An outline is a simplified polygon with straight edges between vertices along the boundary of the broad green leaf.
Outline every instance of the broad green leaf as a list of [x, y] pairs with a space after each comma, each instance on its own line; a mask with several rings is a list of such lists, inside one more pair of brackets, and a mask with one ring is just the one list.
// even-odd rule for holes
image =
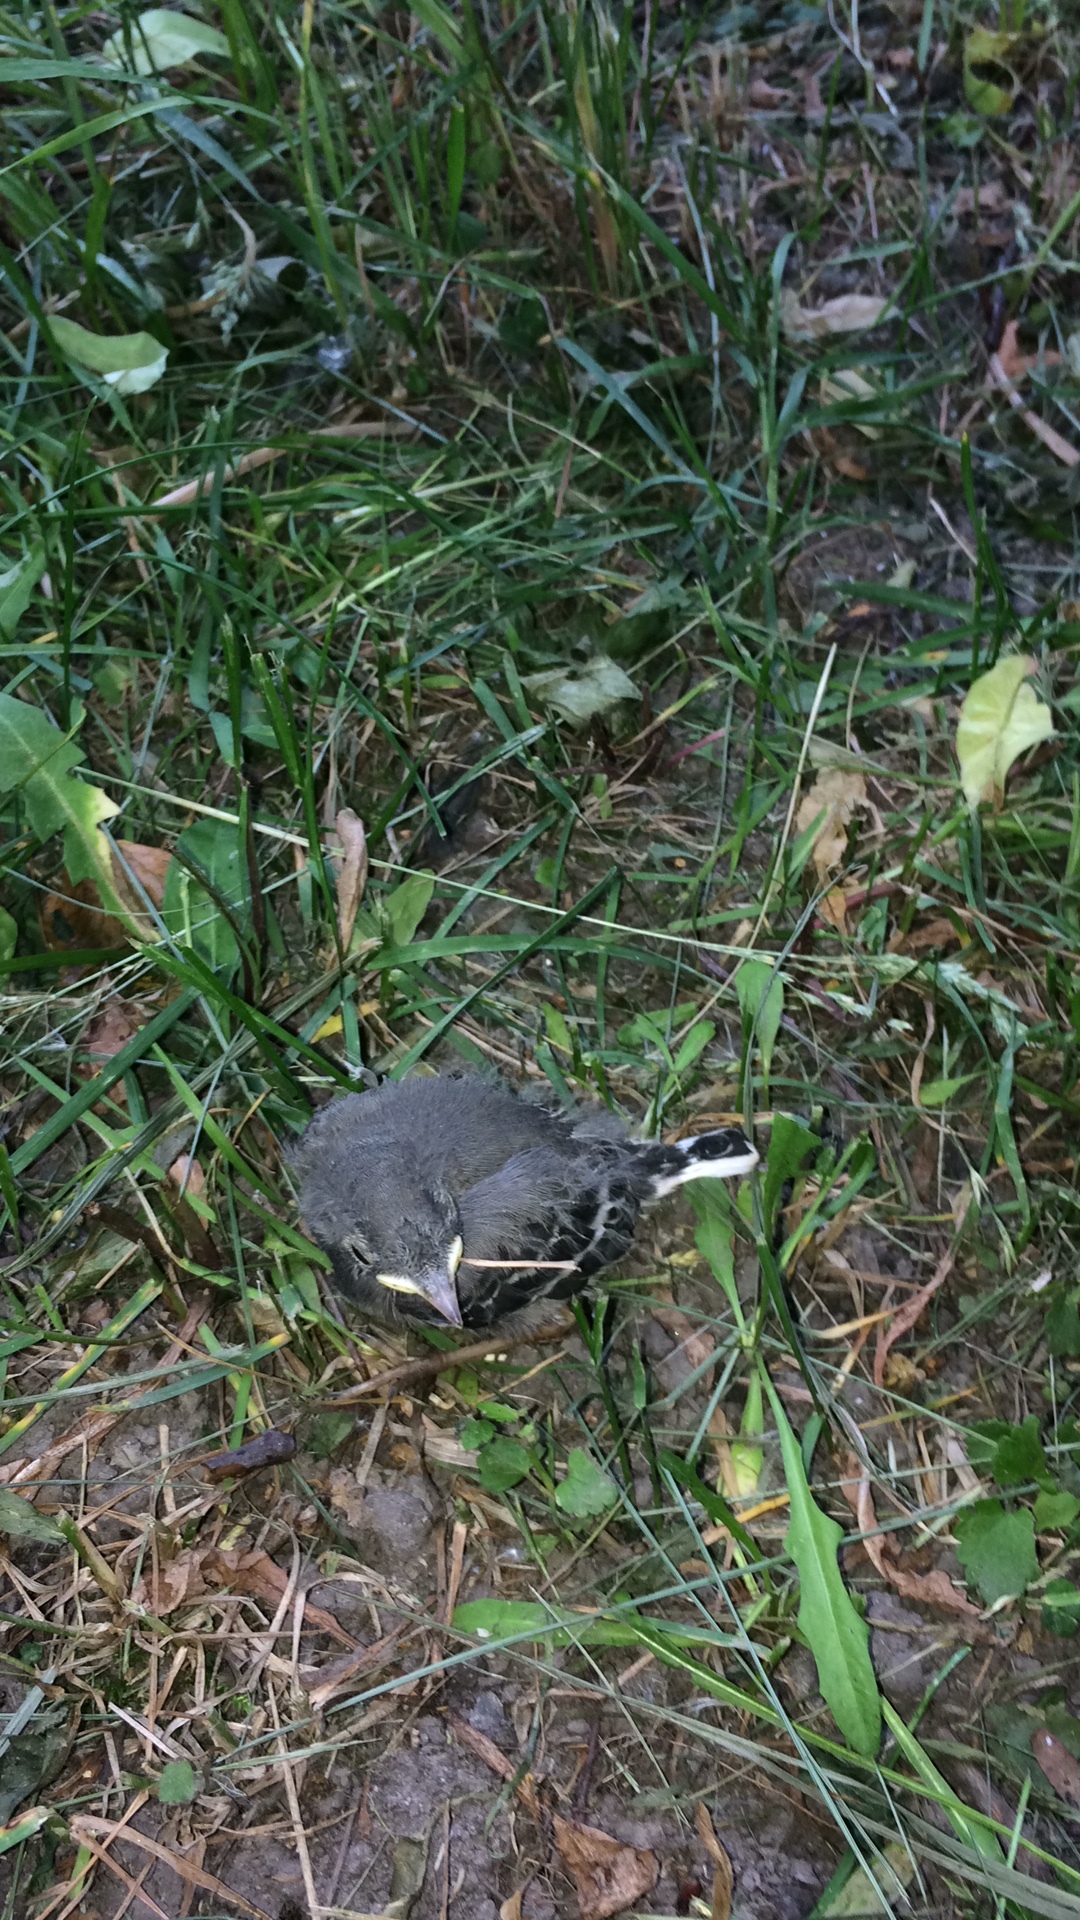
[[165, 1805], [178, 1805], [187, 1804], [194, 1800], [198, 1787], [196, 1769], [190, 1760], [181, 1759], [170, 1761], [164, 1768], [158, 1780], [158, 1801]]
[[202, 56], [228, 57], [229, 44], [220, 32], [190, 14], [173, 10], [153, 8], [142, 12], [131, 23], [131, 67], [123, 31], [116, 32], [107, 39], [102, 48], [102, 58], [106, 64], [144, 75], [182, 66]]
[[785, 1183], [799, 1172], [809, 1155], [820, 1150], [821, 1142], [818, 1136], [791, 1115], [777, 1114], [773, 1123], [762, 1185], [762, 1202], [766, 1231], [771, 1233]]
[[[168, 866], [162, 914], [163, 920], [179, 945], [192, 947], [214, 972], [230, 977], [239, 962], [239, 948], [232, 928], [210, 893], [177, 857]], [[247, 919], [248, 881], [246, 862], [242, 861], [238, 830], [233, 824], [211, 820], [199, 820], [183, 832], [176, 843], [177, 854], [187, 855], [241, 922]]]
[[550, 1004], [545, 1004], [542, 1010], [548, 1037], [552, 1044], [568, 1055], [572, 1059], [574, 1055], [574, 1047], [573, 1038], [564, 1016], [557, 1008]]
[[160, 380], [167, 364], [168, 352], [153, 336], [143, 331], [129, 335], [102, 336], [94, 334], [74, 322], [55, 316], [48, 322], [53, 340], [67, 359], [97, 375], [120, 395], [132, 395], [146, 391]]
[[970, 1584], [974, 1585], [987, 1605], [1019, 1596], [1038, 1572], [1033, 1516], [1029, 1510], [1006, 1511], [999, 1499], [989, 1497], [961, 1510], [954, 1523], [957, 1556]]
[[821, 1692], [842, 1734], [858, 1752], [873, 1758], [881, 1737], [881, 1701], [869, 1651], [869, 1631], [843, 1583], [837, 1560], [837, 1549], [843, 1536], [841, 1527], [815, 1504], [805, 1473], [801, 1448], [770, 1380], [765, 1383], [780, 1439], [790, 1504], [790, 1522], [785, 1544], [797, 1567], [800, 1580], [799, 1626], [814, 1655]]
[[1038, 1417], [1032, 1413], [1021, 1425], [1013, 1426], [1008, 1433], [1000, 1438], [995, 1449], [992, 1471], [997, 1482], [1001, 1487], [1012, 1487], [1035, 1481], [1048, 1489], [1053, 1487], [1042, 1445], [1038, 1436]]
[[568, 1457], [566, 1474], [556, 1490], [555, 1501], [561, 1511], [574, 1518], [591, 1518], [609, 1510], [617, 1500], [617, 1490], [609, 1475], [604, 1471], [585, 1448], [571, 1449]]
[[640, 699], [639, 690], [621, 666], [605, 655], [596, 655], [579, 668], [560, 667], [524, 676], [523, 685], [538, 702], [552, 708], [573, 725], [583, 725], [596, 716], [605, 714], [624, 701]]
[[532, 1463], [529, 1453], [521, 1443], [511, 1438], [501, 1436], [490, 1440], [480, 1448], [478, 1459], [478, 1475], [482, 1486], [488, 1491], [495, 1493], [503, 1492], [519, 1484], [529, 1473]]
[[1034, 1521], [1037, 1532], [1068, 1529], [1072, 1525], [1080, 1511], [1080, 1500], [1072, 1493], [1062, 1490], [1052, 1490], [1044, 1488], [1037, 1495], [1034, 1506]]
[[67, 739], [39, 707], [0, 691], [0, 794], [20, 790], [24, 791], [30, 824], [39, 839], [46, 840], [64, 825], [65, 809], [59, 797], [61, 783], [84, 756], [75, 741]]
[[723, 1183], [705, 1180], [689, 1184], [689, 1199], [698, 1219], [695, 1235], [695, 1243], [725, 1294], [737, 1317], [741, 1317], [741, 1305], [739, 1301], [734, 1268], [734, 1225], [730, 1199]]
[[1061, 1293], [1049, 1304], [1045, 1324], [1046, 1337], [1050, 1353], [1055, 1357], [1080, 1358], [1080, 1312], [1075, 1291]]
[[12, 1539], [25, 1539], [56, 1544], [63, 1541], [64, 1537], [58, 1525], [50, 1516], [40, 1513], [29, 1500], [10, 1489], [0, 1487], [0, 1531]]
[[715, 1035], [716, 1027], [712, 1021], [703, 1019], [697, 1021], [685, 1037], [674, 1059], [673, 1070], [676, 1075], [683, 1075], [711, 1042]]
[[15, 954], [18, 937], [18, 926], [13, 916], [4, 908], [0, 908], [0, 962], [8, 960]]
[[982, 800], [1001, 801], [1008, 771], [1018, 756], [1052, 735], [1054, 731], [1050, 709], [1027, 683], [1037, 664], [1030, 655], [1014, 655], [998, 661], [995, 666], [972, 683], [963, 703], [957, 729], [956, 744], [963, 790], [970, 806], [975, 809]]
[[462, 1446], [470, 1450], [478, 1449], [495, 1438], [495, 1427], [489, 1420], [474, 1417], [463, 1424], [460, 1434]]
[[638, 1636], [633, 1625], [599, 1619], [594, 1615], [562, 1609], [556, 1610], [537, 1602], [485, 1599], [460, 1605], [455, 1610], [452, 1623], [457, 1630], [493, 1639], [502, 1639], [529, 1633], [538, 1637], [552, 1635], [560, 1645], [577, 1638], [592, 1644], [638, 1645]]
[[983, 1076], [973, 1073], [926, 1082], [921, 1086], [919, 1098], [921, 1106], [932, 1108], [943, 1105], [966, 1085]]
[[963, 65], [965, 98], [969, 106], [979, 115], [998, 116], [1006, 114], [1011, 110], [1018, 82], [1009, 62], [1018, 44], [1018, 36], [984, 27], [975, 27], [969, 32], [964, 45]]
[[11, 639], [22, 615], [28, 607], [45, 568], [45, 552], [43, 546], [38, 546], [0, 575], [0, 638]]
[[1042, 1599], [1041, 1620], [1044, 1628], [1062, 1637], [1074, 1637], [1080, 1627], [1080, 1592], [1072, 1582], [1064, 1578], [1058, 1578], [1049, 1582], [1043, 1592]]
[[408, 947], [422, 921], [431, 899], [436, 878], [431, 872], [423, 871], [412, 875], [393, 891], [384, 902], [384, 910], [388, 921], [389, 944], [396, 948]]
[[770, 963], [762, 960], [751, 959], [744, 962], [736, 974], [735, 981], [747, 1043], [753, 1037], [757, 1043], [761, 1057], [763, 1082], [767, 1099], [772, 1055], [784, 1008], [784, 987], [780, 971]]
[[39, 839], [46, 840], [63, 828], [65, 835], [65, 864], [71, 880], [93, 879], [106, 910], [128, 919], [114, 889], [111, 850], [99, 827], [120, 810], [102, 790], [72, 776], [72, 769], [84, 759], [78, 744], [64, 736], [41, 709], [6, 693], [0, 693], [0, 793], [22, 791], [30, 825]]

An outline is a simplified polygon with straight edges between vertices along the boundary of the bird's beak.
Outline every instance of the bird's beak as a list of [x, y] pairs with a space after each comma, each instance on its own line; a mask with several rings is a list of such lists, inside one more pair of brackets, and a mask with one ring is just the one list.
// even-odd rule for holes
[[416, 1280], [417, 1291], [426, 1299], [447, 1322], [457, 1327], [463, 1327], [462, 1313], [458, 1298], [454, 1273], [441, 1266], [430, 1270]]

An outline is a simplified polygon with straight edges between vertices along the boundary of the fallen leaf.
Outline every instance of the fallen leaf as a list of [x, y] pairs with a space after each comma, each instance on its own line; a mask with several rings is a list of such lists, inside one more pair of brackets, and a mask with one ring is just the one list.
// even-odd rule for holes
[[866, 803], [866, 785], [862, 774], [829, 767], [820, 773], [800, 804], [796, 818], [796, 833], [803, 834], [822, 816], [814, 837], [812, 859], [821, 881], [841, 866], [847, 845], [847, 829], [857, 807]]
[[606, 655], [597, 655], [578, 669], [559, 667], [528, 675], [522, 683], [529, 693], [542, 704], [549, 706], [574, 725], [582, 725], [597, 716], [605, 714], [624, 701], [641, 699], [639, 689], [619, 665]]
[[[49, 342], [59, 348], [61, 357], [73, 364], [74, 371], [85, 370], [97, 376], [118, 395], [127, 396], [145, 392], [160, 380], [166, 368], [169, 352], [155, 337], [144, 331], [122, 335], [98, 335], [69, 320], [54, 316], [46, 322]], [[187, 20], [188, 16], [168, 16]]]
[[768, 111], [777, 109], [785, 105], [791, 97], [789, 89], [777, 89], [762, 78], [755, 78], [750, 81], [747, 96], [751, 107], [758, 110]]
[[803, 307], [792, 290], [785, 290], [781, 296], [781, 324], [789, 337], [797, 339], [815, 339], [866, 330], [879, 324], [889, 304], [889, 296], [879, 295], [845, 294], [828, 301], [817, 309]]
[[145, 1022], [145, 1016], [140, 1008], [118, 996], [109, 1000], [87, 1029], [82, 1042], [89, 1059], [82, 1071], [87, 1076], [96, 1071], [100, 1064], [114, 1058], [134, 1036]]
[[[266, 1553], [258, 1550], [211, 1548], [206, 1555], [204, 1564], [208, 1578], [236, 1592], [243, 1592], [277, 1605], [289, 1584], [287, 1576]], [[340, 1642], [351, 1648], [358, 1646], [354, 1637], [346, 1632], [332, 1613], [308, 1602], [303, 1619], [309, 1629], [329, 1633]]]
[[181, 1154], [171, 1164], [168, 1170], [170, 1180], [189, 1197], [200, 1199], [204, 1197], [206, 1189], [206, 1178], [200, 1162], [186, 1154]]
[[1031, 409], [1025, 406], [1023, 399], [1002, 364], [999, 354], [991, 353], [989, 361], [989, 370], [992, 383], [1004, 393], [1010, 405], [1019, 415], [1030, 432], [1046, 446], [1062, 464], [1072, 468], [1080, 465], [1080, 451]]
[[658, 1307], [653, 1309], [651, 1317], [679, 1342], [680, 1349], [691, 1370], [695, 1371], [715, 1355], [715, 1340], [707, 1327], [700, 1326], [675, 1307]]
[[335, 826], [344, 854], [344, 859], [337, 877], [338, 927], [340, 945], [343, 952], [349, 949], [358, 911], [366, 886], [368, 875], [368, 856], [365, 830], [362, 822], [352, 809], [341, 809], [335, 817]]
[[[204, 56], [228, 57], [229, 43], [220, 32], [199, 19], [179, 10], [153, 8], [140, 13], [130, 23], [131, 49], [131, 70], [140, 75], [147, 75], [183, 65]], [[127, 68], [129, 58], [125, 32], [117, 31], [106, 40], [101, 51], [103, 63], [111, 67]]]
[[[882, 1914], [882, 1880], [888, 1892], [891, 1912], [893, 1901], [899, 1903], [899, 1890], [909, 1886], [917, 1870], [917, 1864], [910, 1847], [894, 1842], [884, 1846], [883, 1857], [890, 1870], [890, 1876], [883, 1876], [879, 1862], [876, 1876], [872, 1877], [866, 1868], [857, 1866], [841, 1889], [831, 1897], [825, 1896], [815, 1910], [820, 1920], [847, 1920], [847, 1916], [861, 1920], [868, 1914]], [[891, 1876], [895, 1876], [896, 1888], [890, 1885]]]
[[1040, 1769], [1058, 1794], [1075, 1807], [1080, 1807], [1080, 1764], [1066, 1746], [1044, 1725], [1033, 1733], [1031, 1743], [1033, 1755]]
[[1047, 351], [1039, 355], [1025, 355], [1019, 347], [1017, 322], [1013, 319], [1006, 323], [997, 353], [997, 357], [1006, 375], [1012, 380], [1022, 379], [1034, 368], [1056, 366], [1062, 363], [1062, 355], [1055, 351]]
[[[857, 368], [839, 368], [826, 375], [822, 375], [819, 381], [819, 395], [825, 404], [872, 400], [878, 397], [878, 388]], [[883, 429], [879, 426], [856, 418], [849, 423], [867, 438], [875, 441], [882, 437]]]
[[885, 1363], [892, 1346], [915, 1326], [924, 1311], [952, 1271], [953, 1258], [951, 1253], [944, 1253], [931, 1279], [898, 1310], [887, 1330], [883, 1322], [878, 1335], [873, 1369], [874, 1385], [880, 1388], [883, 1384]]
[[481, 1761], [506, 1782], [516, 1781], [515, 1791], [532, 1817], [539, 1822], [541, 1813], [533, 1777], [530, 1772], [517, 1779], [519, 1769], [489, 1737], [452, 1712], [447, 1716], [456, 1738], [473, 1752]]
[[63, 871], [56, 891], [46, 894], [38, 911], [44, 945], [51, 951], [114, 950], [129, 946], [133, 932], [151, 940], [157, 936], [136, 886], [132, 884], [132, 876], [159, 911], [164, 901], [165, 882], [171, 856], [170, 850], [122, 840], [116, 843], [117, 855], [111, 859], [116, 896], [131, 916], [128, 924], [103, 905], [100, 889], [89, 874], [74, 880]]
[[963, 57], [964, 91], [967, 103], [975, 112], [989, 116], [1000, 116], [1010, 112], [1019, 82], [1007, 62], [1019, 43], [1018, 35], [975, 26], [965, 40]]
[[499, 1911], [499, 1920], [523, 1920], [522, 1909], [522, 1903], [525, 1887], [523, 1886], [511, 1894], [501, 1905]]
[[[995, 180], [980, 185], [978, 192], [978, 209], [982, 211], [999, 212], [1004, 210], [1006, 203], [1004, 186], [1002, 182]], [[958, 215], [969, 215], [976, 211], [975, 190], [971, 187], [961, 187], [953, 198], [953, 212]]]
[[592, 1827], [574, 1824], [555, 1814], [553, 1822], [554, 1838], [564, 1866], [576, 1889], [582, 1920], [603, 1920], [622, 1912], [655, 1887], [659, 1876], [659, 1864], [655, 1853], [618, 1842], [602, 1831]]
[[1000, 803], [1003, 798], [1005, 781], [1012, 764], [1023, 753], [1055, 733], [1049, 707], [1038, 698], [1028, 679], [1037, 665], [1030, 655], [1012, 655], [998, 661], [996, 665], [972, 683], [961, 707], [956, 739], [962, 786], [970, 808], [977, 808], [982, 799]]
[[269, 1428], [237, 1448], [208, 1456], [201, 1462], [208, 1478], [215, 1482], [234, 1476], [243, 1475], [281, 1464], [292, 1458], [298, 1448], [294, 1437], [275, 1428]]
[[923, 1575], [899, 1567], [892, 1557], [893, 1543], [880, 1533], [869, 1479], [856, 1455], [849, 1453], [845, 1457], [841, 1488], [845, 1498], [856, 1515], [863, 1538], [860, 1543], [877, 1572], [903, 1597], [944, 1610], [979, 1618], [979, 1609], [952, 1582], [944, 1569], [933, 1569]]
[[146, 1607], [159, 1618], [164, 1618], [186, 1603], [204, 1596], [209, 1589], [202, 1570], [207, 1549], [186, 1549], [170, 1560], [159, 1559], [157, 1566], [142, 1575], [132, 1595], [132, 1603]]
[[58, 953], [100, 950], [114, 951], [129, 945], [129, 937], [121, 923], [103, 909], [97, 888], [88, 877], [73, 883], [64, 873], [60, 879], [57, 891], [46, 893], [39, 908], [39, 921], [43, 942], [48, 951]]
[[116, 851], [120, 858], [113, 863], [118, 892], [125, 898], [129, 896], [133, 911], [144, 914], [145, 907], [131, 883], [132, 878], [159, 911], [163, 906], [168, 869], [172, 856], [170, 848], [152, 846], [120, 839], [115, 842]]
[[364, 1493], [357, 1483], [355, 1471], [349, 1468], [337, 1468], [332, 1471], [330, 1477], [330, 1498], [332, 1508], [342, 1515], [347, 1525], [353, 1528], [361, 1528], [364, 1520]]
[[711, 1817], [704, 1803], [699, 1801], [696, 1811], [696, 1824], [699, 1836], [715, 1867], [712, 1896], [710, 1920], [730, 1920], [733, 1886], [733, 1876], [730, 1858], [716, 1834]]

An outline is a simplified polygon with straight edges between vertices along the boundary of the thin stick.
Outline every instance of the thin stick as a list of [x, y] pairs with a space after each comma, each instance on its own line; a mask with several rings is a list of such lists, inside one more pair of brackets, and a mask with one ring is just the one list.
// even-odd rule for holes
[[565, 1324], [549, 1325], [536, 1330], [521, 1330], [508, 1335], [495, 1335], [452, 1351], [408, 1360], [340, 1394], [318, 1400], [313, 1404], [320, 1408], [337, 1408], [357, 1403], [373, 1393], [392, 1392], [406, 1384], [433, 1378], [450, 1369], [483, 1361], [525, 1344], [543, 1344], [564, 1338], [569, 1328]]
[[463, 1258], [460, 1264], [484, 1269], [515, 1270], [574, 1271], [577, 1265], [576, 1261], [545, 1261], [533, 1260], [507, 1261], [473, 1258]]

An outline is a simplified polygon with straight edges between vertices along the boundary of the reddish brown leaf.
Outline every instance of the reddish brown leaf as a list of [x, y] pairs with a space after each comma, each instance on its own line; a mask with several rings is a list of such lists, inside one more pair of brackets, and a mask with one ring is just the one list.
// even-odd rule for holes
[[146, 909], [124, 870], [125, 866], [153, 905], [160, 910], [163, 905], [168, 868], [172, 857], [169, 849], [119, 839], [115, 844], [121, 860], [114, 860], [113, 864], [118, 890], [126, 900], [130, 894], [132, 907], [144, 914]]
[[570, 1822], [556, 1815], [553, 1822], [554, 1836], [564, 1866], [576, 1889], [582, 1920], [606, 1920], [628, 1908], [653, 1889], [659, 1876], [659, 1863], [654, 1853], [618, 1842], [599, 1829]]
[[86, 1030], [83, 1043], [90, 1062], [89, 1071], [94, 1071], [102, 1063], [115, 1057], [144, 1024], [145, 1017], [141, 1009], [118, 996], [108, 1001]]
[[104, 911], [96, 888], [88, 878], [74, 884], [62, 873], [57, 891], [45, 894], [39, 909], [39, 919], [44, 946], [51, 952], [74, 952], [79, 950], [116, 949], [128, 945], [128, 936], [118, 921]]
[[1061, 1740], [1051, 1733], [1050, 1729], [1044, 1726], [1036, 1730], [1032, 1737], [1032, 1751], [1037, 1764], [1057, 1793], [1075, 1807], [1080, 1807], [1080, 1764]]

